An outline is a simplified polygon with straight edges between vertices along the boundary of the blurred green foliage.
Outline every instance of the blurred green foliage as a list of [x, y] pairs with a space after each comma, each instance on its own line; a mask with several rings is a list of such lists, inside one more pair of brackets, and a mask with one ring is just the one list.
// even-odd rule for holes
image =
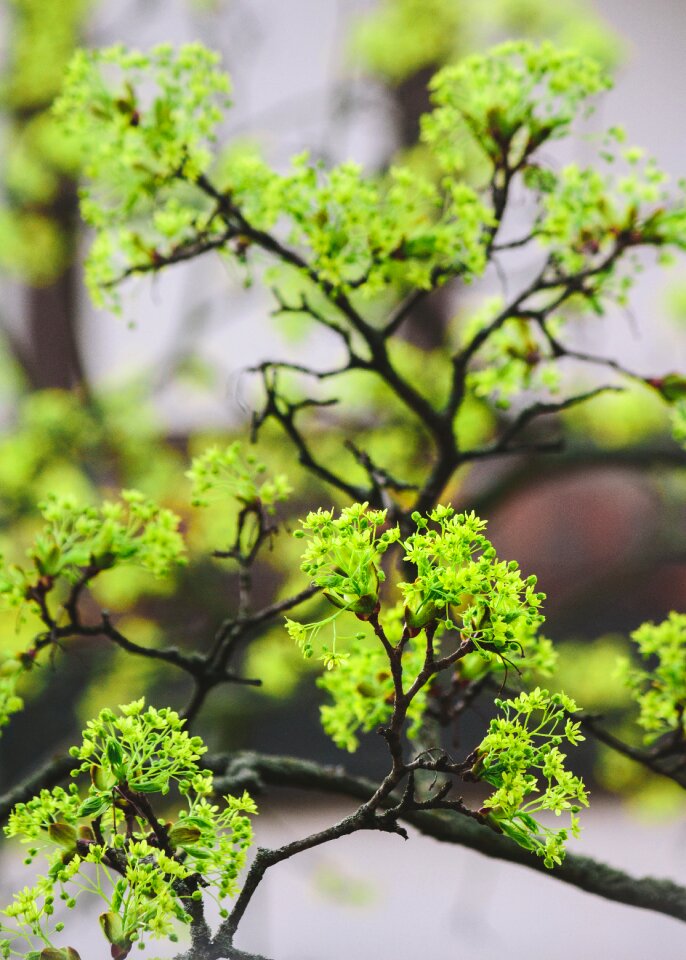
[[561, 45], [583, 51], [606, 65], [614, 65], [622, 50], [617, 39], [585, 0], [561, 0], [554, 4], [533, 0], [379, 0], [375, 9], [360, 21], [353, 36], [352, 47], [354, 54], [372, 72], [388, 83], [395, 84], [426, 68], [435, 68], [502, 38], [522, 35], [540, 39], [553, 39]]

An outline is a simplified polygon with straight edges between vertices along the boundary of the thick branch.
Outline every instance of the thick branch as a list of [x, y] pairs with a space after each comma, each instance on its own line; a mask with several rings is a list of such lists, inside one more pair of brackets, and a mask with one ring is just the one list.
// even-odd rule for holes
[[683, 749], [683, 742], [676, 757], [672, 756], [676, 761], [670, 770], [668, 763], [670, 757], [669, 753], [665, 756], [658, 752], [653, 752], [639, 749], [626, 743], [598, 724], [598, 718], [590, 716], [582, 716], [580, 723], [594, 735], [596, 739], [623, 755], [659, 775], [672, 780], [686, 790], [686, 764]]
[[16, 804], [26, 802], [33, 798], [40, 790], [52, 788], [67, 777], [74, 765], [74, 760], [69, 756], [59, 756], [50, 760], [31, 775], [0, 797], [0, 823], [4, 821]]
[[[524, 866], [608, 900], [663, 914], [686, 922], [686, 889], [669, 880], [648, 877], [638, 878], [591, 858], [568, 854], [562, 864], [551, 871], [544, 867], [542, 859], [529, 853], [510, 840], [467, 817], [458, 814], [420, 811], [403, 814], [403, 820], [417, 828], [422, 833], [442, 841], [466, 847], [486, 856]], [[244, 751], [225, 760], [215, 759], [212, 766], [216, 769], [224, 767], [225, 773], [215, 779], [215, 788], [222, 792], [248, 786], [254, 791], [264, 784], [288, 787], [297, 787], [366, 800], [372, 796], [377, 786], [373, 781], [349, 775], [340, 767], [323, 766], [291, 757], [267, 757]], [[388, 799], [389, 805], [397, 800]]]

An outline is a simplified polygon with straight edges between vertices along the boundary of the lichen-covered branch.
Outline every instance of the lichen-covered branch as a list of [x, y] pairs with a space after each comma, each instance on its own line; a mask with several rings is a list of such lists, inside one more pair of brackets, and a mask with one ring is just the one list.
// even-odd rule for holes
[[[650, 877], [637, 878], [592, 858], [571, 854], [551, 873], [547, 871], [541, 860], [471, 819], [460, 815], [441, 811], [431, 812], [411, 811], [400, 818], [427, 836], [471, 849], [483, 855], [526, 867], [605, 899], [667, 915], [686, 922], [686, 889], [673, 881]], [[265, 756], [251, 752], [242, 752], [238, 754], [212, 758], [212, 768], [217, 771], [215, 784], [218, 791], [248, 788], [254, 792], [270, 787], [291, 787], [364, 801], [374, 794], [377, 786], [373, 781], [348, 774], [342, 767], [325, 766], [297, 758], [277, 756]], [[394, 802], [392, 798], [386, 798], [389, 805]]]

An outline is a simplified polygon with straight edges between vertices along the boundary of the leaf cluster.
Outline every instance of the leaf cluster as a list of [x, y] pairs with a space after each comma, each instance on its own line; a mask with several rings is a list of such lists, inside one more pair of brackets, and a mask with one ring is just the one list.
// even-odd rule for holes
[[215, 445], [207, 449], [200, 455], [193, 458], [190, 470], [185, 474], [192, 482], [192, 505], [197, 506], [206, 506], [211, 498], [224, 498], [228, 495], [244, 507], [258, 505], [273, 514], [277, 503], [287, 499], [292, 489], [285, 474], [278, 474], [273, 477], [264, 477], [268, 467], [251, 451], [244, 452], [242, 443], [236, 441], [223, 450]]
[[122, 491], [120, 502], [104, 501], [100, 507], [84, 507], [72, 497], [49, 496], [39, 507], [45, 524], [27, 553], [32, 567], [25, 569], [17, 565], [5, 568], [0, 585], [0, 591], [6, 603], [19, 606], [28, 598], [27, 594], [41, 577], [39, 586], [46, 591], [60, 578], [73, 585], [87, 566], [99, 572], [120, 564], [134, 564], [158, 576], [168, 575], [174, 567], [185, 563], [183, 539], [178, 531], [179, 519], [172, 511], [161, 507], [134, 490]]
[[[175, 236], [176, 242], [197, 229], [210, 229], [208, 211], [177, 189], [186, 177], [192, 181], [208, 169], [211, 157], [208, 148], [228, 103], [229, 79], [216, 69], [218, 57], [199, 44], [186, 44], [176, 53], [170, 45], [159, 45], [148, 55], [115, 47], [99, 51], [80, 50], [71, 61], [63, 92], [54, 110], [65, 130], [89, 157], [85, 173], [99, 180], [103, 186], [84, 190], [81, 207], [85, 220], [101, 232], [89, 260], [88, 274], [92, 291], [114, 279], [117, 271], [110, 258], [155, 255], [156, 244]], [[142, 223], [146, 216], [152, 218], [147, 228], [131, 229], [126, 226], [131, 218]]]

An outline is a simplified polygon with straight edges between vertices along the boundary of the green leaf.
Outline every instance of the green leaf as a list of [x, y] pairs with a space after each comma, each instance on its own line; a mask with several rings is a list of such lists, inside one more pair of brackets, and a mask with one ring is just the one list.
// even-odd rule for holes
[[79, 817], [97, 818], [113, 805], [111, 796], [91, 795], [83, 802], [78, 812]]

